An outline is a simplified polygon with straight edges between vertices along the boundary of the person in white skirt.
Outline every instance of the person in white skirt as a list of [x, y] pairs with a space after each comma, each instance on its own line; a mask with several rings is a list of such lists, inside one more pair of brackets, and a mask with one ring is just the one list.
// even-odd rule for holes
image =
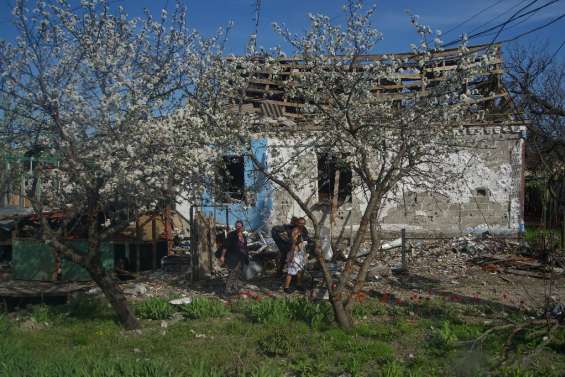
[[302, 281], [302, 277], [306, 262], [306, 254], [305, 247], [306, 242], [302, 240], [300, 227], [294, 227], [291, 232], [292, 245], [287, 257], [287, 275], [283, 286], [285, 293], [291, 293], [290, 285], [294, 276], [296, 280], [296, 286], [298, 290], [303, 291]]

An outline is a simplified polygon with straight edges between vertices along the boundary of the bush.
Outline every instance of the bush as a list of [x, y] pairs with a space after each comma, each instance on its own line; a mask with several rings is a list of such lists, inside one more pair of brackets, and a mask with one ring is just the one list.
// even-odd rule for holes
[[219, 300], [215, 299], [203, 298], [194, 298], [191, 303], [180, 306], [180, 310], [185, 318], [192, 319], [196, 319], [217, 318], [225, 316], [230, 313], [229, 312], [224, 303]]
[[163, 320], [170, 319], [175, 312], [175, 310], [173, 306], [169, 304], [167, 300], [160, 298], [151, 298], [138, 303], [135, 307], [135, 311], [137, 316], [142, 319]]

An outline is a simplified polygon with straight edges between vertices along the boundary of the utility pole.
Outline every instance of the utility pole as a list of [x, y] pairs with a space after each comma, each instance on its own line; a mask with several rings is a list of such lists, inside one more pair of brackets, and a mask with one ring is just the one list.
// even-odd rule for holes
[[247, 47], [247, 53], [253, 56], [256, 52], [257, 46], [257, 39], [259, 28], [260, 22], [261, 4], [261, 0], [256, 0], [255, 3], [255, 15], [254, 19], [255, 23], [255, 28], [254, 32], [250, 35]]

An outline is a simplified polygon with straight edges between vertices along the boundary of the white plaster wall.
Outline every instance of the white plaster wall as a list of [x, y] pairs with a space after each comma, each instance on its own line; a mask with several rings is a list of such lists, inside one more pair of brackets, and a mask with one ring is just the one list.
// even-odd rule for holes
[[[454, 214], [458, 205], [463, 209], [458, 212], [474, 214], [474, 219], [459, 219], [436, 221], [432, 219], [419, 224], [402, 221], [393, 222], [385, 221], [382, 225], [382, 230], [394, 232], [404, 228], [410, 232], [456, 234], [489, 230], [494, 233], [516, 233], [523, 223], [521, 198], [522, 150], [524, 141], [517, 136], [523, 127], [505, 133], [486, 131], [482, 137], [486, 140], [487, 148], [482, 150], [462, 151], [451, 155], [446, 163], [454, 169], [463, 169], [464, 173], [463, 178], [437, 189], [438, 197], [442, 198], [437, 208], [428, 208], [417, 211], [416, 215], [433, 217], [439, 211], [439, 217]], [[307, 153], [300, 161], [300, 168], [297, 163], [287, 168], [298, 173], [296, 185], [301, 198], [312, 198], [311, 204], [317, 203], [317, 160], [314, 153]], [[291, 216], [302, 216], [303, 212], [288, 194], [279, 191], [274, 184], [272, 224], [288, 221]], [[357, 188], [354, 192], [351, 205], [345, 205], [340, 208], [337, 215], [338, 221], [345, 219], [351, 210], [351, 215], [353, 232], [357, 229], [359, 220], [367, 204], [367, 200], [361, 189]], [[281, 148], [282, 143], [277, 138], [269, 137], [269, 147], [277, 147], [281, 158], [289, 158], [297, 146], [285, 141], [285, 147]], [[391, 195], [381, 212], [381, 218], [385, 220], [391, 211], [396, 210], [402, 201], [402, 194], [399, 189], [395, 195]], [[484, 188], [488, 190], [488, 203], [476, 203], [476, 188]], [[418, 192], [410, 187], [404, 187], [405, 190]], [[470, 221], [473, 225], [464, 225]]]

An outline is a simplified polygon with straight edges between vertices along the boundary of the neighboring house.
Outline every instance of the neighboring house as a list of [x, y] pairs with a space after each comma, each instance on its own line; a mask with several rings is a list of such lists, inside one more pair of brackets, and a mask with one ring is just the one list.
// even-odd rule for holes
[[[38, 217], [32, 208], [26, 189], [31, 183], [35, 164], [39, 163], [56, 165], [56, 161], [22, 156], [0, 156], [0, 166], [2, 166], [3, 189], [0, 196], [0, 281], [12, 278], [22, 280], [47, 281], [66, 281], [91, 280], [87, 271], [58, 255], [38, 237], [41, 228]], [[117, 259], [126, 257], [130, 271], [142, 271], [155, 269], [160, 266], [161, 259], [169, 253], [173, 244], [173, 236], [182, 239], [188, 238], [190, 226], [189, 221], [173, 211], [143, 213], [137, 218], [132, 219], [130, 226], [101, 246], [104, 266], [111, 269]], [[76, 226], [66, 234], [67, 240], [81, 248], [86, 248], [86, 233], [84, 228]], [[66, 215], [64, 210], [51, 209], [46, 214], [53, 224], [58, 224]]]
[[[466, 122], [458, 132], [470, 141], [480, 137], [487, 147], [473, 152], [472, 162], [465, 170], [465, 177], [458, 183], [459, 189], [442, 196], [427, 192], [406, 190], [392, 198], [381, 212], [383, 231], [395, 234], [404, 227], [411, 235], [432, 236], [451, 236], [473, 232], [477, 233], [487, 231], [498, 234], [515, 235], [523, 231], [524, 173], [524, 147], [526, 132], [525, 122], [517, 118], [506, 89], [501, 85], [502, 61], [499, 55], [499, 60], [488, 81], [487, 98], [482, 105], [486, 111], [479, 111], [475, 119]], [[227, 171], [217, 173], [226, 177], [221, 194], [206, 193], [197, 208], [220, 223], [233, 225], [236, 219], [243, 219], [249, 228], [267, 231], [274, 225], [288, 222], [291, 216], [302, 216], [303, 212], [287, 193], [283, 192], [253, 169], [251, 161], [245, 156], [225, 156]], [[329, 199], [334, 191], [333, 177], [336, 169], [341, 169], [338, 199], [339, 205], [335, 215], [334, 238], [341, 232], [346, 236], [357, 228], [366, 202], [362, 192], [351, 190], [351, 182], [357, 178], [348, 168], [338, 165], [331, 157], [306, 152], [300, 161], [288, 168], [300, 169], [307, 178], [317, 177], [301, 194], [305, 198], [313, 197], [311, 203], [318, 203], [317, 211], [327, 211]], [[255, 156], [265, 164], [269, 164], [269, 154], [288, 128], [303, 127], [307, 136], [308, 124], [299, 116], [302, 104], [289, 102], [277, 89], [277, 82], [268, 78], [251, 82], [246, 95], [247, 110], [262, 115], [264, 128], [254, 145]], [[459, 58], [456, 50], [447, 50], [437, 55], [445, 69], [454, 69]], [[406, 88], [418, 90], [422, 84], [412, 78], [404, 80], [395, 90], [399, 97]], [[176, 209], [188, 217], [190, 203], [182, 202]], [[465, 151], [460, 151], [453, 159], [469, 162]]]

